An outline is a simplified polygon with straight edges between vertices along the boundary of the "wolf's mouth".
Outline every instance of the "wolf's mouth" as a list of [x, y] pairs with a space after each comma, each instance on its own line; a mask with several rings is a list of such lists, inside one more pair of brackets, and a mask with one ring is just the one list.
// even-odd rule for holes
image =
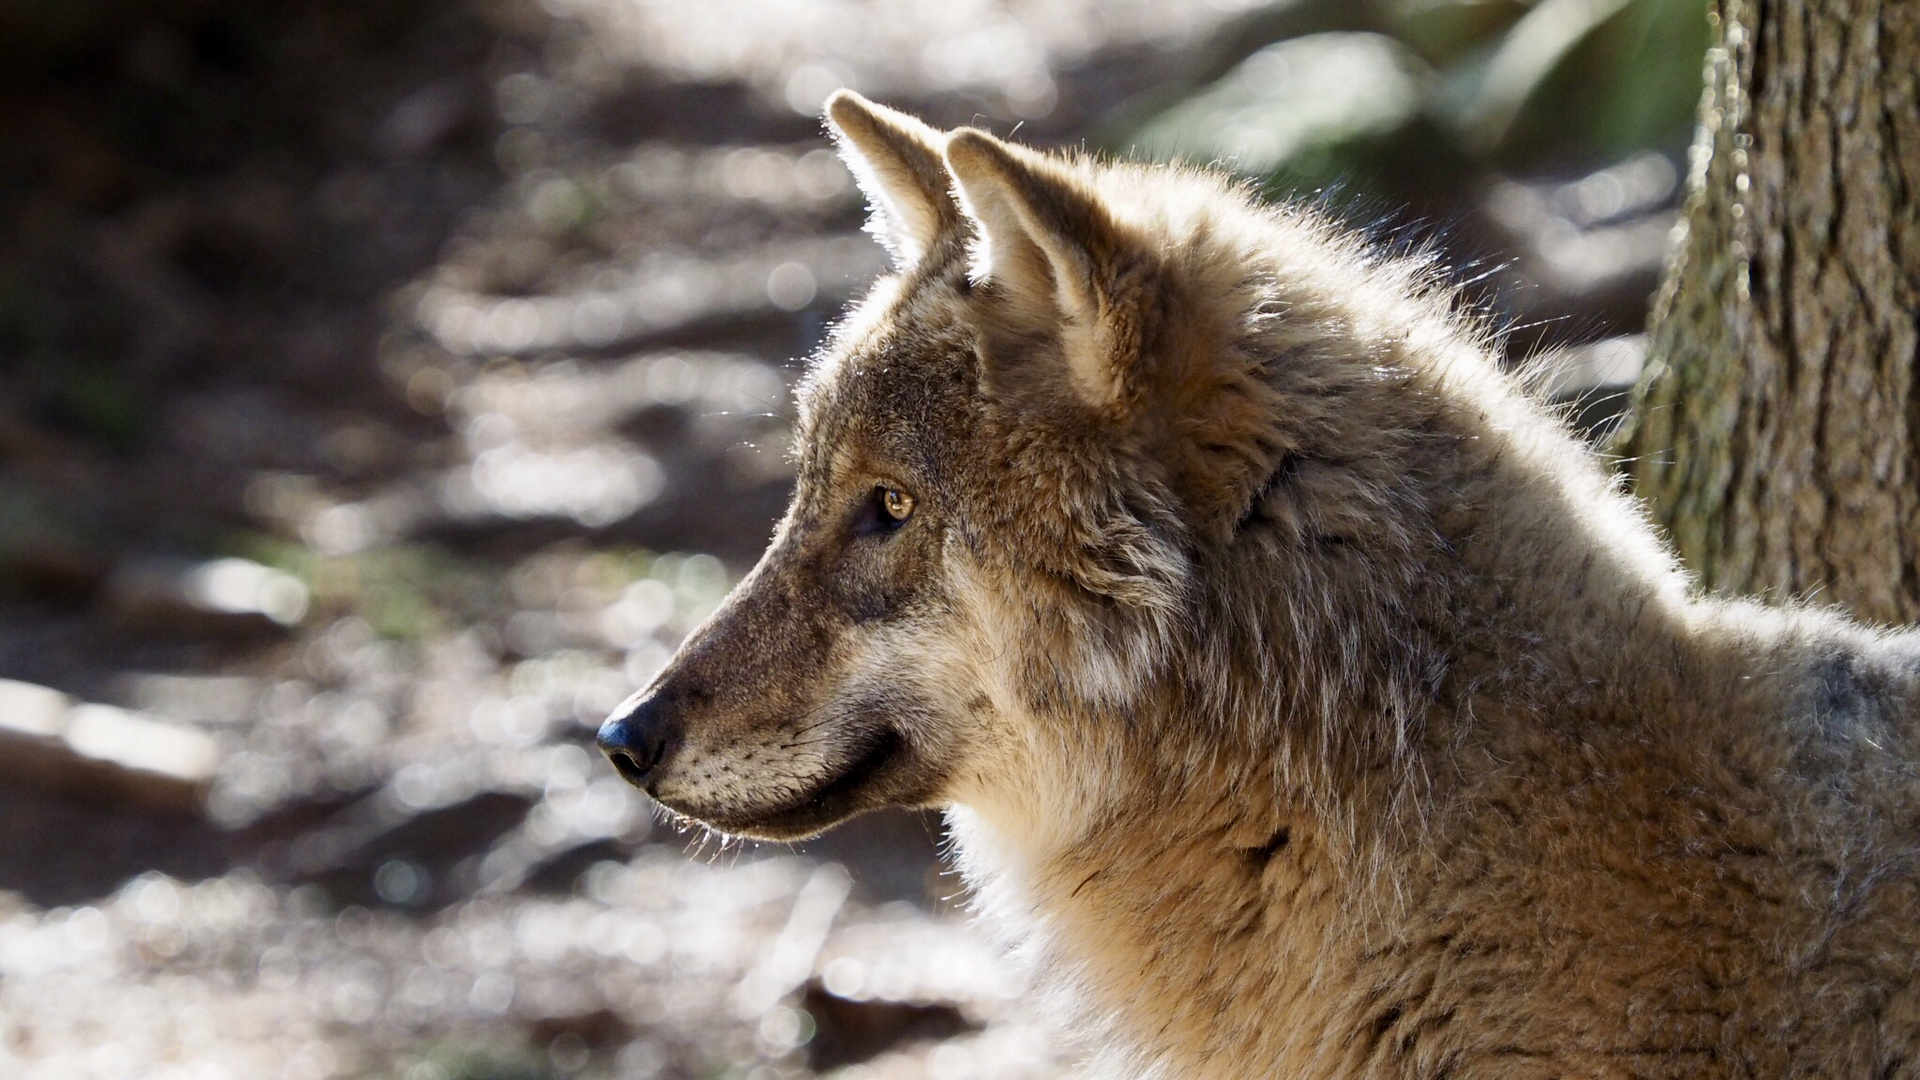
[[774, 807], [739, 810], [705, 810], [691, 814], [714, 828], [755, 839], [782, 841], [805, 839], [866, 810], [913, 801], [907, 788], [914, 787], [911, 764], [916, 759], [903, 736], [891, 726], [882, 725], [871, 734], [866, 745], [850, 757], [850, 763], [838, 774], [809, 793]]

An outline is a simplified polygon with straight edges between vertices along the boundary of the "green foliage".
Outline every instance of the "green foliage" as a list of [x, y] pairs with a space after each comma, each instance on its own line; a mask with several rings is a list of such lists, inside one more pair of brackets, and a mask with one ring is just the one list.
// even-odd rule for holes
[[1699, 0], [1643, 0], [1628, 7], [1604, 32], [1601, 42], [1611, 50], [1607, 73], [1611, 79], [1594, 112], [1593, 142], [1609, 158], [1621, 158], [1642, 147], [1657, 146], [1691, 130], [1702, 89], [1704, 55], [1712, 37], [1704, 6]]
[[1398, 132], [1416, 117], [1432, 70], [1409, 49], [1387, 36], [1373, 33], [1331, 32], [1284, 40], [1265, 47], [1192, 98], [1166, 111], [1139, 132], [1135, 143], [1153, 156], [1219, 161], [1251, 175], [1271, 174], [1284, 168], [1310, 178], [1339, 169], [1344, 155], [1357, 145]]
[[0, 273], [0, 370], [16, 368], [25, 372], [30, 408], [44, 418], [113, 450], [125, 450], [139, 437], [145, 421], [137, 390], [119, 361], [126, 348], [124, 328], [91, 312], [86, 305], [95, 298], [83, 290], [68, 290], [72, 282], [36, 280], [24, 272]]
[[393, 1076], [393, 1080], [551, 1080], [555, 1073], [543, 1057], [524, 1051], [506, 1051], [496, 1048], [446, 1044], [428, 1050]]
[[12, 598], [22, 594], [83, 588], [97, 570], [101, 555], [92, 547], [89, 531], [53, 500], [30, 488], [14, 484], [0, 484], [0, 597]]
[[[1595, 168], [1650, 148], [1675, 153], [1687, 140], [1701, 85], [1700, 72], [1708, 37], [1705, 0], [1391, 0], [1339, 9], [1340, 0], [1300, 0], [1298, 18], [1269, 24], [1284, 32], [1267, 42], [1233, 39], [1234, 47], [1251, 51], [1222, 75], [1139, 125], [1124, 140], [1156, 157], [1222, 162], [1280, 189], [1309, 189], [1340, 182], [1406, 200], [1408, 187], [1445, 175], [1495, 169], [1521, 173]], [[1343, 30], [1327, 32], [1335, 17], [1314, 18], [1309, 8], [1338, 7]]]
[[70, 355], [59, 365], [43, 365], [43, 403], [55, 417], [111, 449], [123, 450], [132, 445], [141, 433], [145, 418], [133, 388], [122, 371], [104, 360]]
[[235, 553], [300, 577], [321, 611], [360, 616], [382, 637], [402, 641], [424, 641], [441, 637], [482, 620], [494, 607], [498, 573], [493, 568], [471, 563], [433, 545], [413, 544], [342, 555], [326, 555], [290, 541], [258, 536], [243, 538], [234, 545]]

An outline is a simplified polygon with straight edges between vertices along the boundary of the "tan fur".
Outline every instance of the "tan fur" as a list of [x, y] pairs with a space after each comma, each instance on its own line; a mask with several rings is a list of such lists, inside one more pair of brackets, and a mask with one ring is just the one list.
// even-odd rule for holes
[[[801, 836], [875, 805], [948, 806], [963, 868], [989, 921], [1025, 943], [1114, 1073], [1176, 1077], [1920, 1076], [1919, 636], [1871, 631], [1820, 609], [1777, 609], [1697, 596], [1633, 503], [1588, 451], [1498, 369], [1487, 343], [1418, 261], [1389, 259], [1298, 208], [1266, 207], [1209, 173], [1038, 155], [969, 130], [946, 135], [845, 94], [829, 115], [899, 252], [900, 266], [839, 329], [802, 389], [800, 489], [767, 557], [646, 693], [613, 720], [661, 733], [659, 764], [632, 758], [626, 771], [675, 810], [749, 836]], [[884, 487], [914, 495], [914, 516], [894, 524], [873, 509]]]

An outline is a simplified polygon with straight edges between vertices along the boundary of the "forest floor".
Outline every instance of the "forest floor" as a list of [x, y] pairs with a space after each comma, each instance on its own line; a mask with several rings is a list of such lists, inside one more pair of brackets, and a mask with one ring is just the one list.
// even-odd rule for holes
[[[182, 0], [75, 17], [67, 38], [0, 81], [0, 106], [22, 121], [0, 138], [0, 525], [0, 714], [0, 736], [38, 707], [66, 734], [11, 736], [88, 758], [83, 767], [0, 769], [0, 1074], [25, 1080], [470, 1080], [559, 1077], [1053, 1077], [1071, 1071], [1072, 1049], [1033, 1010], [1023, 970], [962, 916], [934, 817], [873, 814], [806, 845], [727, 847], [661, 823], [592, 751], [592, 731], [756, 559], [789, 492], [788, 391], [832, 318], [883, 265], [852, 184], [819, 133], [818, 102], [842, 83], [924, 112], [937, 124], [981, 122], [1046, 145], [1076, 141], [1140, 94], [1194, 68], [1235, 11], [1169, 0], [990, 2], [559, 0], [230, 3]], [[146, 776], [141, 747], [185, 731], [179, 775]]]

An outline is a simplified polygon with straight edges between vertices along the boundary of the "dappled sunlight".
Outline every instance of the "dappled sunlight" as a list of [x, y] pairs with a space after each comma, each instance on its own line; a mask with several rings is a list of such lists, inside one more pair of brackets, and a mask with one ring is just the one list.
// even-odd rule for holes
[[[793, 388], [842, 311], [887, 265], [851, 176], [818, 126], [826, 95], [846, 85], [952, 125], [972, 123], [1037, 144], [1213, 163], [1376, 228], [1382, 207], [1440, 224], [1474, 291], [1518, 358], [1561, 345], [1550, 392], [1571, 402], [1632, 380], [1644, 348], [1637, 334], [1677, 199], [1679, 148], [1651, 121], [1556, 140], [1555, 121], [1589, 99], [1510, 59], [1497, 147], [1465, 149], [1481, 68], [1525, 7], [1445, 2], [1339, 6], [1239, 0], [722, 0], [326, 0], [264, 7], [228, 0], [129, 14], [84, 0], [67, 29], [18, 53], [0, 89], [31, 123], [0, 140], [24, 178], [0, 202], [0, 455], [0, 817], [0, 1076], [25, 1080], [1037, 1079], [1070, 1076], [1078, 1051], [1044, 1019], [1023, 962], [969, 923], [936, 815], [883, 812], [801, 845], [744, 844], [676, 821], [614, 773], [592, 744], [601, 720], [653, 677], [758, 558], [793, 487]], [[1591, 26], [1593, 41], [1554, 39], [1561, 54], [1600, 68], [1631, 51]]]

